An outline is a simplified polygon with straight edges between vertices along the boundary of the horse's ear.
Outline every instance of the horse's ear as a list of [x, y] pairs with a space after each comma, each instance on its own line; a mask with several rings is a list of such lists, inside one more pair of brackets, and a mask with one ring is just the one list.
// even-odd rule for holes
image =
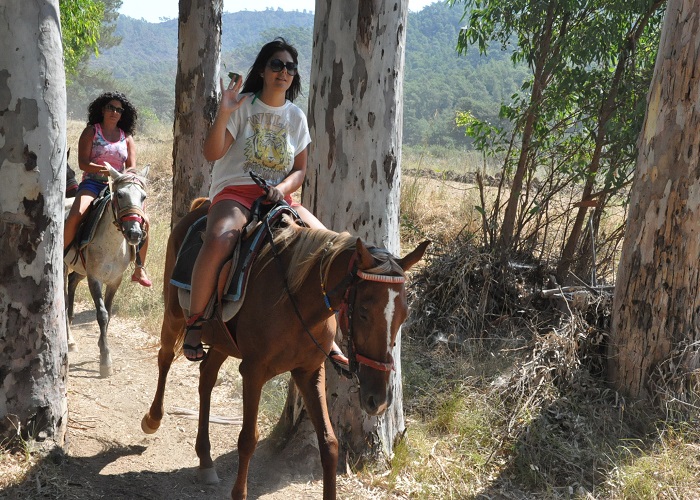
[[417, 248], [401, 259], [397, 261], [403, 270], [406, 271], [419, 261], [423, 256], [428, 246], [431, 242], [431, 240], [426, 240], [419, 244]]
[[356, 251], [358, 258], [358, 269], [369, 269], [375, 266], [374, 259], [370, 252], [359, 237], [358, 237], [356, 241]]
[[140, 176], [140, 177], [147, 178], [150, 170], [150, 163], [148, 164], [146, 164], [143, 169], [142, 169], [136, 174]]
[[121, 175], [118, 171], [111, 166], [108, 162], [105, 162], [105, 165], [108, 170], [110, 175], [115, 182]]

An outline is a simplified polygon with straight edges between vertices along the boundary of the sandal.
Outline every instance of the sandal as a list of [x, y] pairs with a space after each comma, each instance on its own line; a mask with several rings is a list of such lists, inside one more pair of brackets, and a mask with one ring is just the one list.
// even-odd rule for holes
[[348, 358], [340, 351], [332, 347], [328, 355], [329, 359], [339, 375], [352, 380], [352, 372], [350, 371]]
[[[189, 361], [196, 362], [202, 361], [204, 359], [205, 355], [204, 347], [201, 341], [201, 332], [203, 320], [201, 313], [190, 317], [187, 322], [185, 336], [185, 343], [183, 345], [183, 354]], [[197, 345], [193, 345], [186, 343], [186, 339], [190, 332], [197, 332], [200, 340]]]
[[[152, 286], [152, 283], [150, 279], [149, 280], [147, 276], [142, 276], [138, 278], [133, 274], [132, 273], [131, 280], [133, 282], [137, 282], [141, 285], [148, 288]], [[145, 268], [145, 266], [141, 265], [136, 265], [135, 267], [134, 274], [136, 271], [136, 269], [143, 269], [143, 273], [145, 274], [146, 273]]]
[[340, 351], [335, 349], [331, 349], [328, 355], [330, 359], [341, 365], [343, 365], [347, 367], [349, 366], [349, 361], [347, 357]]

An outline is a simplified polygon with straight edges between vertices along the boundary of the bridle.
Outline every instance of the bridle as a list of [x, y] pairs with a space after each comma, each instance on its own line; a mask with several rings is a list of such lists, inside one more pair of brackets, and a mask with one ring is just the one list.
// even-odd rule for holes
[[[130, 203], [124, 206], [120, 205], [116, 190], [114, 188], [114, 183], [110, 177], [108, 182], [111, 195], [111, 204], [113, 219], [113, 223], [124, 236], [124, 225], [129, 222], [136, 221], [141, 228], [142, 232], [141, 241], [145, 240], [147, 235], [146, 231], [144, 227], [145, 213], [141, 205]], [[120, 176], [118, 180], [118, 184], [136, 184], [139, 188], [145, 192], [145, 184], [141, 178], [135, 174], [127, 173]]]
[[[331, 238], [327, 243], [319, 262], [320, 284], [324, 302], [327, 309], [337, 314], [341, 329], [348, 339], [349, 368], [350, 374], [356, 376], [360, 365], [366, 366], [377, 371], [386, 372], [394, 371], [394, 361], [392, 357], [386, 362], [375, 360], [358, 353], [355, 345], [352, 321], [357, 285], [362, 281], [367, 281], [396, 284], [405, 282], [405, 276], [395, 276], [369, 272], [372, 270], [359, 270], [357, 263], [358, 258], [357, 249], [353, 253], [348, 264], [348, 272], [345, 276], [330, 292], [326, 292], [325, 281], [323, 275], [323, 262], [335, 239]], [[305, 322], [289, 288], [285, 271], [275, 244], [271, 228], [266, 223], [266, 229], [273, 254], [280, 267], [285, 289], [297, 316], [306, 332], [318, 349], [320, 349], [337, 369], [339, 364], [326, 353], [311, 333]], [[330, 296], [342, 295], [343, 299], [338, 309], [332, 308]], [[383, 267], [379, 266], [376, 270], [383, 272]]]
[[[372, 359], [358, 353], [355, 344], [352, 318], [353, 314], [357, 285], [362, 281], [368, 281], [381, 283], [396, 284], [405, 282], [405, 276], [394, 276], [383, 274], [378, 274], [358, 269], [357, 263], [358, 255], [356, 249], [353, 253], [349, 262], [347, 275], [330, 292], [326, 292], [323, 274], [323, 261], [332, 243], [331, 239], [320, 260], [321, 287], [324, 303], [329, 310], [337, 314], [340, 327], [348, 339], [348, 356], [351, 373], [355, 374], [361, 364], [377, 371], [387, 372], [394, 371], [394, 361], [390, 354], [389, 361], [385, 362]], [[330, 296], [343, 296], [339, 308], [335, 309], [331, 306]]]

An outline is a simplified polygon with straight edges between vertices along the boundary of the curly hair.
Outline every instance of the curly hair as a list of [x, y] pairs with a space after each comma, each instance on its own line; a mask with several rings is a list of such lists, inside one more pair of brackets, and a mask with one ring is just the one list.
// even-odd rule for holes
[[[247, 75], [243, 86], [240, 92], [250, 92], [255, 93], [262, 90], [264, 80], [260, 73], [263, 73], [268, 62], [276, 52], [287, 51], [292, 56], [293, 62], [298, 64], [298, 51], [282, 37], [278, 37], [263, 46], [257, 56]], [[298, 71], [293, 77], [292, 84], [286, 92], [285, 97], [292, 102], [299, 94], [301, 90], [301, 79]]]
[[94, 125], [102, 122], [104, 117], [103, 114], [103, 109], [110, 101], [115, 100], [119, 101], [124, 109], [118, 122], [116, 125], [128, 135], [134, 135], [138, 115], [137, 111], [133, 104], [129, 101], [123, 93], [119, 92], [105, 92], [96, 98], [88, 107], [88, 116], [87, 125]]

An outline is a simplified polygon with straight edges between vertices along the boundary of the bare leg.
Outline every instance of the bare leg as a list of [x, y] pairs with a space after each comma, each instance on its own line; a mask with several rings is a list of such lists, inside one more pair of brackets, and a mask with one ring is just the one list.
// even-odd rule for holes
[[190, 304], [190, 318], [184, 342], [184, 353], [189, 360], [196, 361], [201, 360], [204, 356], [201, 340], [201, 331], [198, 321], [214, 291], [221, 266], [232, 253], [241, 231], [247, 220], [248, 212], [245, 208], [236, 202], [229, 200], [223, 200], [211, 206], [209, 210], [204, 242], [195, 263], [192, 278]]
[[75, 238], [81, 221], [90, 205], [95, 198], [95, 196], [92, 192], [85, 190], [81, 190], [76, 196], [69, 212], [69, 214], [64, 224], [64, 252]]
[[145, 266], [149, 240], [148, 235], [150, 227], [148, 216], [144, 213], [144, 228], [146, 232], [146, 237], [143, 241], [138, 251], [138, 257], [131, 279], [132, 281], [137, 282], [143, 286], [150, 287], [152, 283], [147, 274]]
[[313, 229], [326, 229], [326, 227], [322, 224], [318, 218], [307, 209], [300, 205], [293, 207], [298, 214], [306, 225]]

